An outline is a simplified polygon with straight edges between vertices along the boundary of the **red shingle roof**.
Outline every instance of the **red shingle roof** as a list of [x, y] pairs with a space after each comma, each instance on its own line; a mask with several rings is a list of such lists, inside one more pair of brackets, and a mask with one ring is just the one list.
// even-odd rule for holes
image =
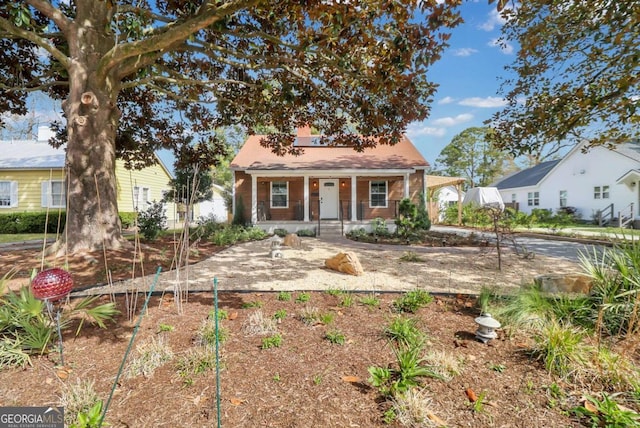
[[263, 135], [255, 135], [249, 137], [231, 163], [231, 169], [236, 170], [302, 170], [381, 169], [398, 169], [427, 168], [429, 164], [411, 142], [405, 137], [395, 145], [379, 145], [374, 148], [368, 148], [361, 152], [356, 152], [353, 148], [345, 147], [314, 145], [304, 147], [304, 153], [299, 156], [288, 155], [278, 156], [269, 149], [259, 145]]

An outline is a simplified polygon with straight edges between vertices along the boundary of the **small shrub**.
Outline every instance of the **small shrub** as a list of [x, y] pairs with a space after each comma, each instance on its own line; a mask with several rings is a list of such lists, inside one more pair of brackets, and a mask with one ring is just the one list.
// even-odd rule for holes
[[126, 377], [131, 378], [139, 376], [150, 377], [156, 369], [162, 366], [173, 358], [174, 355], [164, 336], [155, 336], [149, 341], [139, 344], [136, 349], [137, 354], [130, 362], [126, 371]]
[[425, 360], [431, 367], [434, 373], [435, 373], [446, 381], [449, 381], [463, 372], [462, 359], [459, 358], [445, 351], [440, 351], [436, 350], [427, 353]]
[[300, 317], [302, 322], [308, 325], [313, 325], [318, 321], [320, 316], [318, 308], [306, 306], [301, 312]]
[[165, 211], [165, 207], [163, 203], [154, 201], [151, 206], [145, 210], [140, 212], [138, 216], [138, 226], [140, 234], [147, 240], [152, 241], [158, 238], [163, 230], [166, 230], [167, 226], [167, 217]]
[[284, 309], [280, 309], [273, 315], [273, 319], [277, 321], [279, 321], [285, 319], [287, 315], [287, 311]]
[[549, 322], [534, 336], [535, 344], [533, 350], [533, 354], [543, 361], [546, 369], [550, 372], [563, 377], [571, 375], [575, 377], [581, 375], [580, 371], [584, 372], [584, 365], [587, 360], [586, 356], [589, 348], [582, 342], [585, 332], [569, 325], [563, 325], [554, 320]]
[[334, 344], [337, 344], [342, 345], [345, 343], [346, 339], [344, 334], [338, 330], [333, 330], [328, 331], [325, 335], [325, 339]]
[[359, 302], [365, 306], [374, 307], [380, 306], [380, 299], [373, 293], [370, 294], [359, 299]]
[[91, 380], [78, 380], [75, 384], [71, 383], [65, 384], [60, 401], [61, 406], [65, 409], [64, 419], [66, 425], [71, 425], [79, 422], [79, 415], [84, 414], [86, 415], [90, 413], [92, 408], [100, 401], [94, 387], [94, 382]]
[[412, 251], [405, 251], [400, 258], [401, 261], [410, 262], [423, 262], [425, 261], [423, 257], [419, 256], [416, 252]]
[[[194, 341], [196, 345], [206, 347], [214, 347], [216, 343], [216, 329], [215, 316], [207, 317], [201, 324], [195, 336]], [[218, 343], [223, 343], [229, 338], [229, 331], [218, 324]]]
[[262, 340], [261, 349], [265, 350], [268, 349], [276, 347], [280, 347], [282, 343], [282, 336], [278, 333], [277, 333], [267, 337], [263, 338]]
[[399, 394], [393, 397], [392, 402], [394, 418], [402, 427], [415, 427], [432, 426], [429, 422], [433, 414], [430, 409], [432, 405], [432, 400], [428, 397], [426, 389], [411, 388], [403, 394]]
[[273, 334], [277, 331], [277, 327], [276, 322], [273, 318], [265, 317], [262, 310], [256, 310], [251, 314], [243, 324], [242, 329], [245, 334], [250, 336], [257, 335], [266, 335]]
[[173, 325], [169, 325], [167, 324], [161, 323], [158, 328], [158, 332], [170, 332], [174, 330], [175, 329]]
[[345, 307], [349, 307], [353, 306], [354, 300], [354, 296], [350, 293], [345, 293], [342, 298], [340, 302], [340, 306]]
[[211, 347], [202, 347], [191, 348], [179, 358], [176, 367], [179, 376], [182, 378], [185, 385], [189, 386], [193, 385], [196, 376], [198, 376], [216, 367], [216, 357], [214, 349]]
[[621, 407], [618, 404], [615, 400], [617, 394], [611, 394], [603, 393], [601, 400], [592, 396], [586, 396], [586, 399], [592, 406], [580, 406], [573, 410], [577, 415], [582, 416], [590, 420], [592, 427], [609, 427], [613, 428], [622, 427], [640, 427], [640, 414], [630, 409]]
[[309, 302], [309, 301], [311, 297], [310, 293], [304, 292], [302, 292], [296, 297], [295, 302], [298, 303], [304, 303]]
[[418, 343], [423, 340], [424, 334], [417, 328], [417, 322], [415, 318], [408, 318], [400, 316], [396, 316], [384, 330], [384, 335], [388, 338], [396, 343], [407, 346]]
[[291, 293], [287, 291], [280, 291], [277, 296], [277, 300], [282, 301], [290, 301], [292, 297]]
[[244, 309], [256, 308], [260, 308], [264, 305], [262, 301], [256, 300], [258, 301], [254, 301], [244, 302], [241, 304], [241, 308]]
[[273, 232], [274, 234], [282, 238], [286, 236], [289, 232], [288, 233], [287, 229], [280, 228], [276, 228]]
[[315, 229], [303, 229], [296, 232], [299, 237], [315, 237], [316, 235]]
[[393, 305], [394, 309], [398, 312], [404, 312], [415, 313], [417, 310], [433, 301], [433, 297], [426, 291], [417, 289], [408, 292], [404, 294], [401, 298], [394, 300]]
[[335, 316], [336, 315], [332, 312], [328, 312], [320, 314], [319, 313], [318, 319], [322, 324], [327, 325], [333, 323]]

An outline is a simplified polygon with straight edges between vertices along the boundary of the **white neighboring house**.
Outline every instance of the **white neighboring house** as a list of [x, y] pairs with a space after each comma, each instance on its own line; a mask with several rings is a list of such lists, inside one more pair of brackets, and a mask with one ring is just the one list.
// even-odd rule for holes
[[555, 213], [561, 207], [574, 207], [584, 220], [595, 219], [599, 211], [610, 219], [617, 218], [640, 219], [640, 196], [638, 183], [640, 179], [640, 142], [620, 144], [613, 149], [600, 146], [592, 148], [583, 154], [584, 143], [577, 144], [560, 160], [548, 161], [508, 176], [494, 184], [499, 190], [505, 203], [516, 202], [519, 210], [528, 214], [535, 208], [547, 209]]
[[449, 206], [457, 206], [459, 202], [463, 200], [465, 196], [465, 192], [460, 189], [460, 195], [458, 195], [458, 189], [454, 186], [451, 185], [440, 188], [437, 192], [439, 219], [441, 221], [443, 221], [445, 217], [446, 211]]
[[214, 216], [217, 222], [227, 223], [228, 219], [228, 213], [223, 196], [224, 187], [214, 184], [212, 186], [213, 194], [210, 200], [201, 201], [199, 204], [200, 208], [200, 216], [207, 218], [211, 216]]

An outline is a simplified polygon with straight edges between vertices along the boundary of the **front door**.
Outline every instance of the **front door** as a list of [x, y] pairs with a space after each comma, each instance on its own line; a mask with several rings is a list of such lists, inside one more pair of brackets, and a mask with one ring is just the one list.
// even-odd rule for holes
[[320, 185], [319, 199], [320, 197], [320, 219], [338, 219], [339, 191], [338, 180], [334, 179], [324, 179], [319, 181]]

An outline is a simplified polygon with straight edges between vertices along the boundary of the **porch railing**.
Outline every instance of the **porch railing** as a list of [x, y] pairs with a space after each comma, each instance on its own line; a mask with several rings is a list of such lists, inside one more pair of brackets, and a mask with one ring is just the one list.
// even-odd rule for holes
[[613, 203], [603, 209], [597, 211], [596, 215], [596, 219], [600, 227], [607, 225], [613, 221], [614, 215], [614, 207]]
[[633, 222], [634, 218], [634, 204], [632, 201], [629, 205], [618, 212], [618, 224], [621, 229], [628, 226]]
[[[375, 206], [371, 207], [371, 200], [358, 200], [354, 206], [350, 199], [341, 199], [339, 203], [338, 215], [337, 220], [341, 222], [341, 226], [344, 230], [344, 222], [352, 219], [353, 210], [355, 210], [356, 218], [358, 221], [369, 220], [378, 217], [389, 219], [396, 218], [399, 213], [400, 200], [387, 200], [387, 207]], [[257, 221], [264, 221], [278, 220], [289, 221], [304, 221], [304, 200], [288, 200], [288, 207], [273, 207], [273, 200], [259, 200], [257, 203]], [[309, 219], [318, 223], [319, 228], [321, 217], [322, 219], [320, 200], [312, 200], [309, 211]]]

